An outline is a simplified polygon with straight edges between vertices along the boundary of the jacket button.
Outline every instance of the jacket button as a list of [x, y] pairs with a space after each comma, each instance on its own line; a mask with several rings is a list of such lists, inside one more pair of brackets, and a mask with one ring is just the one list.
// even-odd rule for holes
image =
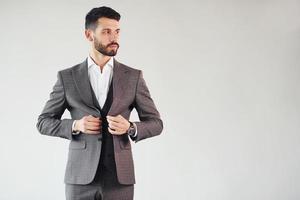
[[99, 136], [98, 141], [102, 141], [102, 137], [100, 137]]

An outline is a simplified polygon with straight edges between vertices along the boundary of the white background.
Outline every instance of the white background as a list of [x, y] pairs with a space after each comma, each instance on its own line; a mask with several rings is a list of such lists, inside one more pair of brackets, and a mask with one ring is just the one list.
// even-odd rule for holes
[[[1, 26], [0, 49], [1, 132], [0, 141], [0, 200], [26, 199], [31, 200], [56, 200], [64, 199], [64, 185], [63, 180], [68, 148], [68, 140], [40, 135], [35, 127], [37, 118], [49, 96], [56, 79], [57, 71], [74, 65], [84, 60], [88, 54], [89, 46], [84, 37], [84, 17], [91, 8], [104, 5], [109, 6], [121, 13], [121, 29], [120, 48], [116, 59], [125, 64], [143, 70], [146, 81], [164, 122], [164, 130], [161, 136], [146, 140], [133, 145], [136, 174], [135, 199], [140, 200], [167, 199], [202, 200], [293, 200], [300, 199], [300, 95], [299, 91], [300, 59], [300, 2], [288, 0], [260, 1], [247, 0], [237, 1], [170, 1], [126, 1], [122, 0], [98, 1], [77, 0], [71, 1], [28, 1], [0, 0], [0, 22]], [[70, 117], [67, 111], [63, 117]]]

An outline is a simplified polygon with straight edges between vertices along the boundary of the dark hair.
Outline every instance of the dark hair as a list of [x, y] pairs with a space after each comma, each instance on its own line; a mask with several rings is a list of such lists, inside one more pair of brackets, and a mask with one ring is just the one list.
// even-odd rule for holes
[[94, 8], [88, 12], [85, 18], [85, 29], [95, 29], [97, 26], [97, 20], [102, 17], [104, 17], [112, 19], [119, 21], [121, 17], [120, 14], [111, 8], [110, 7], [102, 6], [103, 7]]

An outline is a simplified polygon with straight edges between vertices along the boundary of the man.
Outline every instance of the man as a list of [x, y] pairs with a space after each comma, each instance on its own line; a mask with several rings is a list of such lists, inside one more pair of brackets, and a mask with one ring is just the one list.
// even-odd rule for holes
[[[69, 139], [69, 152], [64, 181], [67, 200], [90, 200], [94, 199], [115, 200], [133, 200], [135, 178], [130, 139], [135, 142], [158, 135], [162, 132], [163, 124], [159, 114], [149, 92], [140, 70], [134, 69], [118, 62], [114, 57], [117, 53], [119, 47], [120, 21], [120, 14], [109, 7], [94, 8], [86, 15], [85, 28], [85, 36], [91, 44], [91, 48], [88, 58], [82, 63], [58, 72], [57, 81], [42, 112], [38, 117], [37, 128], [41, 134]], [[129, 122], [129, 116], [134, 107], [137, 111], [140, 122]], [[69, 111], [72, 119], [60, 119], [66, 108]]]

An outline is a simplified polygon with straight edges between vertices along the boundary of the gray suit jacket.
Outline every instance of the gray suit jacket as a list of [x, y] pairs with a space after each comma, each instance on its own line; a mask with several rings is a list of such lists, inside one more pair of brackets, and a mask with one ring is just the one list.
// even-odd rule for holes
[[[102, 139], [102, 134], [92, 135], [82, 133], [76, 136], [72, 135], [72, 124], [74, 120], [81, 119], [83, 116], [90, 115], [101, 117], [101, 113], [93, 103], [92, 94], [92, 90], [90, 86], [88, 75], [87, 60], [70, 68], [59, 71], [57, 76], [57, 80], [50, 95], [50, 99], [46, 103], [42, 112], [38, 117], [38, 121], [36, 125], [39, 132], [44, 135], [54, 136], [68, 139], [70, 140], [68, 158], [65, 174], [65, 183], [76, 184], [89, 184], [94, 178], [99, 161], [101, 151]], [[137, 110], [139, 116], [140, 122], [136, 122], [138, 134], [134, 141], [137, 142], [146, 138], [158, 135], [162, 132], [163, 126], [162, 121], [150, 94], [142, 75], [142, 71], [134, 69], [118, 62], [115, 58], [114, 60], [113, 77], [113, 101], [108, 114], [114, 116], [119, 114], [128, 120], [133, 107]], [[120, 136], [113, 135], [114, 152], [118, 179], [121, 184], [135, 184], [134, 168], [130, 141], [128, 135], [125, 134]], [[60, 119], [66, 109], [70, 112], [72, 119]]]

